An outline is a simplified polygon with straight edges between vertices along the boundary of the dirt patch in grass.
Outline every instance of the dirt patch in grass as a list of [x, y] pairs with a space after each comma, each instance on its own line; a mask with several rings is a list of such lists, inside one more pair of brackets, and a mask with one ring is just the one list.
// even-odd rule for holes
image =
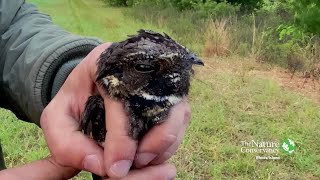
[[[239, 57], [231, 58], [204, 58], [205, 66], [196, 68], [196, 77], [200, 80], [205, 78], [208, 83], [208, 74], [220, 74], [229, 73], [236, 74], [244, 78], [256, 77], [266, 79], [270, 79], [277, 82], [281, 87], [297, 92], [301, 95], [308, 98], [317, 103], [320, 104], [320, 81], [316, 79], [310, 78], [305, 78], [303, 73], [297, 73], [292, 77], [291, 73], [287, 70], [279, 67], [273, 67], [269, 65], [263, 64], [257, 62], [253, 59], [239, 59]], [[209, 79], [210, 83], [215, 83], [214, 82]]]
[[265, 71], [258, 71], [254, 70], [250, 72], [250, 74], [261, 77], [269, 78], [279, 83], [281, 87], [289, 89], [297, 92], [303, 96], [309, 98], [315, 102], [320, 103], [320, 85], [319, 80], [310, 78], [305, 78], [302, 73], [301, 73], [294, 75], [291, 79], [291, 72], [290, 74], [287, 70], [280, 68], [276, 67], [272, 69]]

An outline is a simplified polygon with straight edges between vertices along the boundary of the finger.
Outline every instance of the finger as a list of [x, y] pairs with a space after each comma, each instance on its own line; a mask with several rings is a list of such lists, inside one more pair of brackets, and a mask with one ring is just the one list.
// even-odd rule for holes
[[127, 177], [123, 178], [123, 180], [138, 180], [136, 179], [143, 180], [150, 180], [150, 179], [154, 180], [173, 179], [176, 175], [176, 169], [173, 165], [167, 164], [162, 164], [160, 165], [155, 166], [151, 166], [141, 169], [139, 169], [131, 171], [130, 172]]
[[82, 133], [79, 130], [79, 121], [81, 112], [83, 111], [85, 102], [90, 94], [91, 95], [95, 90], [95, 84], [96, 62], [102, 52], [109, 47], [112, 43], [106, 43], [97, 47], [87, 55], [85, 59], [78, 65], [73, 70], [57, 94], [45, 109], [42, 114], [41, 120], [40, 122], [48, 145], [53, 157], [60, 164], [86, 170], [102, 176], [106, 174], [103, 165], [103, 149], [98, 146], [94, 141], [88, 138]]
[[[67, 114], [59, 113], [52, 114], [55, 112], [46, 110], [42, 113], [41, 122], [41, 126], [45, 136], [46, 141], [55, 161], [61, 165], [68, 166], [89, 171], [102, 176], [106, 174], [103, 168], [103, 149], [97, 145], [94, 141], [85, 136], [82, 132], [79, 131], [79, 122]], [[65, 112], [59, 108], [65, 108], [62, 106], [55, 106], [54, 101], [47, 106], [54, 106], [51, 108], [57, 109], [57, 112]], [[55, 120], [48, 120], [54, 116]]]
[[150, 164], [154, 165], [161, 164], [169, 159], [175, 154], [179, 147], [183, 139], [185, 133], [186, 127], [182, 129], [181, 128], [179, 135], [178, 133], [177, 141], [176, 141], [163, 153], [159, 155], [148, 164]]
[[168, 119], [163, 123], [159, 125], [154, 127], [145, 135], [140, 143], [135, 160], [134, 165], [139, 168], [144, 166], [148, 164], [153, 160], [167, 151], [167, 149], [175, 143], [180, 144], [182, 137], [178, 136], [182, 129], [183, 135], [190, 119], [191, 113], [190, 108], [186, 100], [184, 100], [178, 104], [173, 107], [170, 111]]
[[124, 109], [123, 103], [104, 97], [104, 101], [106, 109], [106, 125], [107, 133], [105, 142], [104, 153], [105, 161], [104, 161], [106, 169], [107, 174], [111, 177], [120, 178], [126, 176], [133, 162], [137, 147], [137, 142], [128, 136], [129, 130], [128, 116]]
[[[94, 49], [94, 50], [90, 52], [87, 56], [81, 63], [85, 64], [86, 70], [87, 72], [88, 70], [91, 80], [91, 82], [95, 82], [96, 80], [97, 65], [97, 61], [102, 53], [112, 45], [113, 44], [108, 42], [100, 45], [95, 48]], [[85, 62], [88, 61], [89, 61], [89, 63]]]
[[0, 172], [0, 179], [9, 179], [13, 180], [28, 179], [45, 179], [49, 180], [66, 179], [70, 179], [81, 171], [73, 168], [61, 166], [55, 162], [54, 162], [52, 158], [47, 158], [45, 159], [39, 160], [23, 166], [5, 170], [1, 171]]

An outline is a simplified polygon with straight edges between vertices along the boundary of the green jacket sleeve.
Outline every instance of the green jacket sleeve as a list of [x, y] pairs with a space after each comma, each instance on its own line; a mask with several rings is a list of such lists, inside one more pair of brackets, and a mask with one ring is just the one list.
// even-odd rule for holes
[[26, 3], [22, 0], [0, 0], [0, 95], [0, 107], [7, 108], [14, 112], [18, 118], [26, 121], [33, 122], [39, 125], [40, 117], [42, 111], [49, 102], [64, 81], [67, 76], [79, 61], [85, 57], [93, 48], [102, 43], [100, 40], [94, 38], [82, 37], [66, 32], [61, 28], [53, 24], [49, 16], [41, 13], [33, 5]]

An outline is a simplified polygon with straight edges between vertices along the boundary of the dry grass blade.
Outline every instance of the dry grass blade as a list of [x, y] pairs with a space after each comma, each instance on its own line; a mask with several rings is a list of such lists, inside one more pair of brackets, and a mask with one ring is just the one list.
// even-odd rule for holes
[[208, 57], [217, 56], [221, 56], [225, 55], [229, 53], [229, 49], [230, 43], [229, 33], [226, 27], [227, 20], [226, 19], [220, 20], [216, 20], [210, 19], [208, 22], [206, 29], [205, 36], [205, 43], [203, 53], [204, 56]]

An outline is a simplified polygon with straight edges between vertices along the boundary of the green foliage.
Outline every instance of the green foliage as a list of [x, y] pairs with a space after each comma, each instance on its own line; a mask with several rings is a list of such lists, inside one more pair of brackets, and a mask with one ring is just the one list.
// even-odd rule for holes
[[126, 15], [129, 17], [133, 17], [141, 22], [145, 22], [153, 24], [161, 28], [166, 27], [171, 30], [172, 34], [171, 35], [180, 42], [197, 53], [201, 53], [203, 50], [208, 28], [212, 28], [208, 26], [211, 19], [218, 20], [223, 20], [230, 24], [229, 17], [235, 16], [238, 10], [239, 10], [239, 6], [234, 6], [225, 2], [219, 3], [213, 2], [215, 3], [205, 3], [205, 6], [194, 6], [195, 9], [185, 10], [181, 11], [177, 11], [175, 7], [171, 6], [165, 7], [162, 6], [158, 7], [153, 4], [144, 3], [138, 4], [132, 8], [126, 9]]
[[292, 64], [292, 60], [295, 62], [299, 62], [301, 68], [299, 70], [303, 71], [310, 63], [311, 44], [312, 35], [306, 34], [302, 28], [296, 25], [294, 17], [296, 13], [292, 4], [284, 0], [272, 1], [268, 0], [264, 0], [264, 4], [261, 9], [256, 12], [258, 14], [264, 12], [268, 14], [273, 15], [265, 18], [269, 21], [262, 33], [264, 37], [263, 44], [263, 48], [259, 56], [259, 59], [266, 62], [277, 64], [283, 67], [290, 67]]
[[[301, 4], [297, 4], [298, 0], [293, 1], [281, 0], [246, 1], [234, 0], [222, 1], [216, 0], [175, 0], [171, 1], [165, 0], [135, 0], [134, 8], [127, 11], [128, 15], [134, 17], [142, 22], [148, 22], [156, 25], [160, 27], [168, 27], [172, 32], [174, 37], [198, 53], [202, 52], [206, 54], [216, 55], [218, 51], [223, 52], [217, 54], [234, 54], [253, 57], [261, 61], [279, 65], [283, 67], [288, 67], [290, 59], [299, 59], [306, 68], [311, 65], [319, 55], [314, 55], [316, 51], [314, 43], [317, 43], [313, 35], [309, 33], [306, 29], [316, 29], [320, 23], [310, 23], [312, 26], [303, 27], [300, 22], [307, 22], [309, 16], [305, 15]], [[214, 32], [219, 30], [219, 22], [225, 22], [222, 32]], [[296, 54], [298, 58], [291, 58], [292, 54]], [[209, 24], [212, 18], [215, 24]], [[314, 16], [310, 21], [317, 21]], [[212, 37], [218, 37], [221, 39], [219, 41]], [[320, 3], [312, 5], [313, 8]], [[207, 34], [213, 34], [216, 36], [211, 36]], [[223, 44], [220, 42], [223, 38]], [[223, 33], [224, 37], [220, 37]], [[309, 14], [314, 11], [306, 13]]]
[[174, 7], [180, 10], [201, 9], [206, 9], [212, 12], [213, 10], [209, 7], [214, 7], [221, 3], [226, 5], [226, 3], [241, 7], [242, 10], [251, 12], [253, 10], [260, 7], [262, 4], [262, 0], [171, 0], [173, 1], [167, 0], [102, 0], [105, 2], [109, 4], [109, 5], [118, 6], [138, 5], [145, 4], [152, 4], [155, 6], [169, 7], [170, 6]]
[[235, 5], [241, 5], [242, 10], [248, 11], [251, 12], [252, 10], [260, 8], [262, 4], [262, 0], [227, 0], [227, 2], [232, 4]]
[[304, 31], [319, 35], [320, 35], [320, 1], [318, 0], [292, 0], [292, 4], [294, 8], [296, 21], [296, 24], [304, 30]]
[[197, 4], [194, 6], [195, 10], [199, 12], [203, 17], [218, 18], [223, 18], [236, 15], [237, 12], [239, 12], [239, 6], [235, 5], [233, 6], [226, 2], [220, 2], [220, 3], [213, 1], [208, 1], [202, 4]]
[[172, 3], [174, 7], [176, 7], [181, 10], [192, 9], [197, 5], [197, 4], [203, 2], [200, 0], [173, 0]]
[[161, 9], [168, 8], [172, 7], [172, 1], [168, 0], [131, 0], [133, 1], [132, 5], [133, 7], [142, 6], [150, 8], [156, 8]]
[[279, 40], [284, 41], [282, 40], [288, 39], [296, 41], [301, 39], [302, 40], [304, 35], [303, 32], [300, 31], [297, 27], [290, 25], [289, 26], [281, 24], [277, 29], [277, 30], [279, 33]]
[[128, 4], [132, 1], [128, 0], [103, 0], [103, 1], [112, 6], [128, 6]]

